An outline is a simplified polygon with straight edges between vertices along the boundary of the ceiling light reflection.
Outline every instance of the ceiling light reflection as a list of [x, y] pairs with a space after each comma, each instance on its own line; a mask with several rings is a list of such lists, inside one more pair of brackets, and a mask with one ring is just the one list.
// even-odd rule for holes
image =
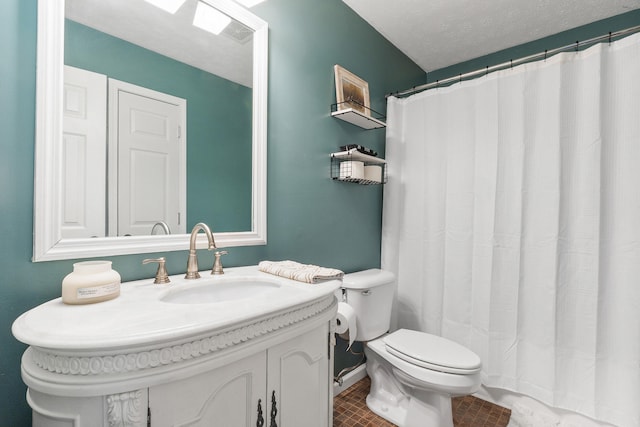
[[180, 7], [184, 4], [186, 0], [145, 0], [146, 2], [151, 4], [169, 13], [175, 14]]
[[217, 35], [221, 33], [227, 25], [231, 22], [231, 18], [209, 5], [199, 1], [197, 7], [193, 21], [193, 25], [204, 30]]
[[257, 4], [261, 3], [266, 0], [235, 0], [239, 3], [248, 8], [249, 8], [256, 5]]

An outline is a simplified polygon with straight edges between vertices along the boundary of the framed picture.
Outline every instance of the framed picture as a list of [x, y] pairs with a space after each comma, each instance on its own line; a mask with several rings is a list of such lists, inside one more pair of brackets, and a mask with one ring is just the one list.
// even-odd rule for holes
[[334, 65], [334, 70], [335, 74], [336, 94], [337, 109], [340, 110], [351, 108], [365, 115], [370, 116], [370, 103], [368, 83], [354, 74], [338, 65]]

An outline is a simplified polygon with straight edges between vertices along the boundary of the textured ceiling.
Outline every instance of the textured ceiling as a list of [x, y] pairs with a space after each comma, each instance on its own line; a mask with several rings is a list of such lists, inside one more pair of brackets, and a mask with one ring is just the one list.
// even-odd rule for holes
[[589, 23], [640, 8], [640, 0], [394, 0], [342, 0], [351, 8], [424, 70], [432, 71], [551, 35]]
[[189, 0], [174, 14], [169, 14], [142, 0], [65, 0], [65, 15], [69, 19], [148, 49], [248, 87], [252, 87], [252, 39], [238, 41], [235, 36], [243, 33], [242, 29], [248, 30], [235, 20], [220, 36], [216, 36], [193, 26], [192, 22], [196, 6], [196, 0]]

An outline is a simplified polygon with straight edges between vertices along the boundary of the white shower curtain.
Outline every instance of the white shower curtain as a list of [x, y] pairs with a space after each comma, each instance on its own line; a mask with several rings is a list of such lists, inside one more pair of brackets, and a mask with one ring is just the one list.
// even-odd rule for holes
[[469, 347], [483, 359], [483, 384], [523, 393], [554, 407], [569, 409], [618, 426], [640, 427], [640, 34], [613, 43], [594, 46], [585, 51], [566, 53], [448, 87], [429, 90], [404, 99], [389, 98], [386, 154], [390, 179], [384, 190], [382, 267], [396, 273], [398, 280], [397, 325], [444, 336]]

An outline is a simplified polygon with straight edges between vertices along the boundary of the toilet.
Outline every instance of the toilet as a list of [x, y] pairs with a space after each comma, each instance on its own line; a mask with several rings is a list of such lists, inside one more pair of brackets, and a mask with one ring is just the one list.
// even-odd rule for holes
[[471, 394], [479, 390], [481, 361], [478, 355], [463, 346], [442, 337], [417, 331], [402, 329], [389, 333], [392, 303], [394, 295], [395, 277], [391, 272], [378, 269], [372, 269], [344, 275], [343, 280], [343, 300], [353, 308], [356, 318], [356, 341], [363, 341], [366, 358], [366, 371], [371, 380], [371, 389], [365, 401], [370, 410], [385, 419], [401, 427], [453, 427], [451, 397]]

